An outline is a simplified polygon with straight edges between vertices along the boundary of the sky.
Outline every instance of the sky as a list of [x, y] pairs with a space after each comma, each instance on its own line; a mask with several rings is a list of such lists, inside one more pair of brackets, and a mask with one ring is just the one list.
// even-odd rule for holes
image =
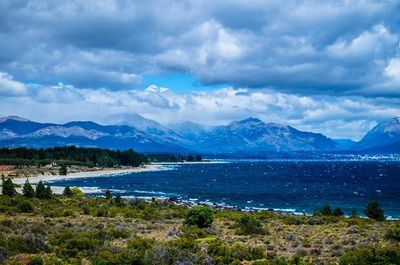
[[0, 116], [16, 115], [42, 122], [64, 122], [72, 120], [91, 120], [106, 124], [113, 124], [112, 115], [136, 113], [164, 124], [170, 124], [189, 120], [206, 125], [218, 125], [249, 117], [257, 117], [267, 122], [275, 122], [290, 125], [302, 130], [324, 133], [329, 137], [359, 139], [378, 122], [400, 115], [400, 0], [369, 1], [365, 0], [283, 1], [279, 0], [249, 1], [170, 1], [93, 1], [30, 1], [0, 0]]

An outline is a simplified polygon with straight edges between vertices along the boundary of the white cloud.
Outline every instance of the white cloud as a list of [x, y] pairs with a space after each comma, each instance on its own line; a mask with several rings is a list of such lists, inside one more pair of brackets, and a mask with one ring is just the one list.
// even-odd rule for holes
[[399, 86], [399, 91], [400, 89], [400, 58], [392, 58], [389, 62], [389, 63], [385, 69], [385, 74]]
[[18, 81], [15, 81], [12, 76], [6, 73], [0, 72], [0, 95], [7, 96], [23, 96], [27, 94], [28, 90], [25, 84]]
[[197, 91], [177, 93], [165, 88], [152, 85], [144, 90], [136, 90], [78, 89], [70, 85], [59, 84], [54, 86], [45, 86], [29, 84], [30, 97], [4, 96], [0, 98], [1, 111], [0, 115], [18, 115], [32, 119], [42, 121], [56, 122], [74, 120], [92, 120], [107, 124], [114, 123], [107, 118], [112, 114], [127, 113], [137, 113], [165, 124], [188, 120], [200, 123], [213, 125], [226, 124], [232, 121], [253, 116], [258, 117], [267, 122], [273, 122], [291, 125], [299, 129], [324, 133], [331, 137], [359, 139], [379, 121], [400, 115], [400, 98], [373, 98], [334, 96], [305, 96], [280, 93], [267, 89], [236, 89], [230, 87], [208, 91]]
[[0, 11], [6, 13], [2, 22], [4, 30], [0, 37], [0, 70], [26, 80], [34, 80], [43, 85], [51, 85], [61, 81], [79, 88], [104, 88], [116, 90], [137, 88], [145, 75], [182, 73], [192, 75], [203, 84], [226, 84], [236, 87], [259, 88], [272, 87], [281, 92], [307, 95], [314, 94], [339, 95], [360, 94], [390, 97], [400, 93], [385, 83], [387, 62], [398, 57], [400, 29], [398, 23], [399, 1], [345, 0], [314, 1], [310, 0], [294, 2], [276, 0], [234, 1], [212, 1], [170, 2], [161, 0], [156, 2], [105, 1], [100, 4], [95, 1], [68, 1], [60, 2], [42, 1], [38, 4], [29, 2], [16, 5], [5, 3]]

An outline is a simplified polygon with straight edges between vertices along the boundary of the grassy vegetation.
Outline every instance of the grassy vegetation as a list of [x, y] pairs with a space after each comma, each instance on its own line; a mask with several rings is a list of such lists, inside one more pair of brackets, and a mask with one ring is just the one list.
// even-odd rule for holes
[[72, 188], [65, 191], [65, 196], [53, 195], [47, 199], [42, 199], [20, 195], [0, 196], [0, 262], [6, 264], [259, 264], [400, 264], [399, 229], [400, 225], [398, 221], [376, 221], [372, 219], [348, 218], [333, 215], [297, 216], [266, 212], [247, 213], [231, 210], [218, 210], [200, 207], [191, 210], [168, 201], [157, 201], [147, 202], [135, 199], [125, 200], [119, 197], [99, 198], [84, 197], [79, 190]]

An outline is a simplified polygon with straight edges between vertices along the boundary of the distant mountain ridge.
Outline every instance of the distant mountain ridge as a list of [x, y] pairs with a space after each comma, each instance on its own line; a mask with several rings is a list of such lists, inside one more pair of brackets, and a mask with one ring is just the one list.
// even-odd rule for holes
[[200, 138], [197, 147], [200, 150], [210, 150], [216, 153], [249, 152], [250, 151], [256, 152], [267, 151], [283, 151], [287, 152], [294, 151], [331, 151], [337, 149], [337, 144], [332, 140], [321, 134], [300, 131], [292, 127], [274, 123], [265, 123], [257, 118], [250, 118], [240, 121], [234, 121], [228, 125], [223, 126], [219, 126], [214, 129]]
[[400, 117], [396, 117], [378, 124], [362, 138], [359, 142], [355, 144], [354, 148], [357, 150], [378, 150], [389, 149], [400, 152], [400, 148], [398, 147], [400, 142]]
[[367, 133], [361, 141], [357, 142], [346, 139], [333, 140], [319, 133], [300, 131], [290, 126], [274, 123], [266, 123], [259, 119], [253, 117], [238, 121], [234, 121], [227, 125], [215, 126], [202, 125], [188, 121], [181, 123], [173, 124], [169, 127], [136, 114], [110, 116], [110, 120], [116, 121], [118, 125], [103, 125], [90, 121], [73, 121], [63, 124], [41, 123], [14, 116], [0, 118], [0, 146], [16, 147], [20, 146], [33, 147], [45, 147], [70, 145], [109, 148], [116, 149], [126, 149], [131, 148], [139, 152], [190, 153], [196, 152], [214, 154], [242, 153], [283, 152], [303, 151], [308, 152], [325, 152], [345, 150], [363, 152], [400, 152], [400, 118], [395, 118], [377, 125], [374, 129]]
[[[13, 117], [1, 118], [0, 125], [0, 145], [15, 147], [21, 146], [34, 147], [45, 147], [69, 145], [97, 147], [117, 149], [127, 149], [132, 148], [140, 152], [185, 152], [190, 151], [176, 140], [172, 145], [168, 140], [160, 141], [159, 137], [136, 129], [136, 128], [124, 125], [102, 125], [89, 121], [76, 121], [63, 124], [41, 123], [25, 120], [17, 119]], [[186, 140], [182, 138], [182, 143]]]

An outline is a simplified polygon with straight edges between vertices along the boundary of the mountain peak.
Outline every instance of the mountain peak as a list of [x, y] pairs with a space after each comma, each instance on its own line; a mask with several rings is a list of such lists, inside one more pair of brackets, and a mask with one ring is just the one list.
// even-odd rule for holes
[[358, 149], [368, 149], [375, 148], [381, 146], [386, 146], [391, 144], [395, 144], [400, 142], [400, 117], [394, 117], [377, 125], [365, 135], [357, 145]]
[[400, 117], [395, 117], [391, 119], [388, 121], [391, 123], [400, 123]]
[[237, 121], [236, 123], [241, 124], [256, 123], [264, 123], [263, 121], [258, 118], [254, 117], [249, 117], [249, 118]]
[[4, 117], [0, 117], [0, 122], [3, 122], [7, 120], [12, 120], [26, 122], [30, 120], [17, 116], [6, 116]]

